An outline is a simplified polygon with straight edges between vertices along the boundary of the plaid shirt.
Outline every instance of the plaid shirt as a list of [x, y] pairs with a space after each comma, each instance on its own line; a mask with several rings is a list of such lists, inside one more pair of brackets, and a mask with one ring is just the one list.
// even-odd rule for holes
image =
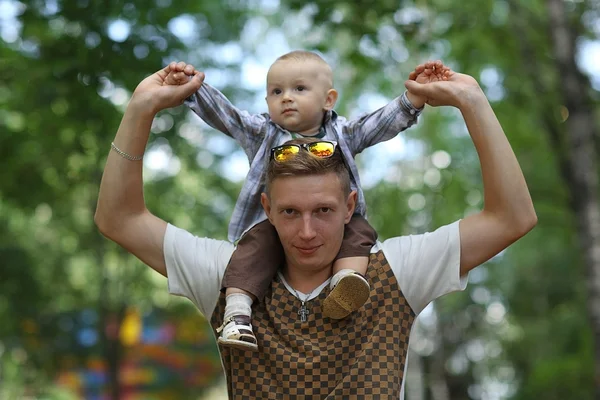
[[[267, 219], [259, 199], [264, 189], [264, 182], [271, 148], [284, 143], [292, 138], [292, 133], [272, 122], [268, 114], [252, 114], [238, 109], [219, 91], [204, 82], [200, 89], [186, 100], [185, 104], [210, 126], [235, 139], [245, 151], [250, 163], [250, 168], [235, 207], [229, 226], [228, 239], [233, 242], [237, 241], [246, 231], [256, 224]], [[354, 120], [347, 120], [333, 111], [329, 111], [324, 118], [320, 139], [336, 141], [349, 167], [352, 189], [357, 191], [358, 196], [356, 212], [366, 217], [366, 205], [354, 157], [368, 147], [392, 138], [415, 123], [421, 110], [414, 108], [406, 96], [406, 92], [378, 110]]]

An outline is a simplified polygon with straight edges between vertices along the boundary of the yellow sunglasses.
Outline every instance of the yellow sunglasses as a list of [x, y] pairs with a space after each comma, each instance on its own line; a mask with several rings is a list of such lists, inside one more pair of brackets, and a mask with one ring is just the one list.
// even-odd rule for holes
[[332, 141], [318, 141], [318, 142], [299, 144], [286, 144], [272, 148], [271, 151], [271, 158], [278, 162], [285, 162], [295, 155], [299, 153], [302, 148], [318, 158], [327, 158], [333, 155], [337, 146], [337, 143]]

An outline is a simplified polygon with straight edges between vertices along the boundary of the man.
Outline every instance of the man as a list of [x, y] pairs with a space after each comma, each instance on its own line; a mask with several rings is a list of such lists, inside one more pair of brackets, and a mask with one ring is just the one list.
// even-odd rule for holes
[[[447, 81], [423, 84], [408, 80], [405, 85], [410, 92], [425, 97], [432, 106], [450, 105], [461, 111], [480, 158], [483, 177], [485, 206], [482, 211], [427, 234], [389, 239], [373, 248], [366, 277], [372, 289], [370, 299], [355, 315], [340, 321], [323, 318], [321, 306], [331, 274], [331, 263], [340, 246], [345, 225], [351, 217], [356, 203], [356, 193], [348, 190], [348, 179], [339, 157], [316, 158], [301, 144], [294, 155], [280, 162], [275, 156], [270, 161], [266, 192], [262, 197], [262, 204], [283, 245], [286, 262], [263, 302], [254, 306], [252, 322], [256, 328], [259, 353], [224, 348], [222, 354], [230, 398], [398, 398], [401, 393], [410, 330], [415, 317], [432, 300], [451, 291], [464, 289], [468, 272], [501, 251], [532, 229], [537, 220], [526, 184], [515, 156], [488, 102], [476, 81], [467, 75], [452, 73]], [[193, 79], [181, 86], [165, 86], [164, 81], [170, 70], [170, 66], [143, 80], [136, 89], [128, 106], [109, 155], [102, 181], [95, 220], [102, 233], [128, 250], [168, 279], [170, 293], [188, 297], [210, 321], [215, 331], [221, 326], [224, 296], [220, 291], [224, 270], [233, 251], [232, 243], [196, 237], [161, 220], [146, 209], [143, 198], [141, 160], [154, 115], [160, 110], [180, 104], [202, 84], [203, 76], [191, 66], [179, 65]]]

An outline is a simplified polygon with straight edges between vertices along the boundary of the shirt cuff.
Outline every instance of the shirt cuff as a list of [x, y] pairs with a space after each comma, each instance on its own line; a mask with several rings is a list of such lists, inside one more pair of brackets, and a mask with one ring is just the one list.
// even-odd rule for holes
[[404, 110], [412, 116], [417, 117], [420, 115], [424, 108], [424, 106], [420, 108], [416, 108], [410, 101], [407, 96], [407, 91], [405, 91], [400, 97], [400, 104]]

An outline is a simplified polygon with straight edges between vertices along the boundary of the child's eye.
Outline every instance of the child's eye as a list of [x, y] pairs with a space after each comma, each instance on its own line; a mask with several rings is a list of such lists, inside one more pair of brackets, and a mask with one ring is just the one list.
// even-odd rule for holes
[[278, 95], [281, 94], [281, 89], [273, 89], [272, 92], [274, 95]]
[[303, 91], [306, 90], [306, 87], [301, 85], [297, 87], [298, 92], [299, 91]]

